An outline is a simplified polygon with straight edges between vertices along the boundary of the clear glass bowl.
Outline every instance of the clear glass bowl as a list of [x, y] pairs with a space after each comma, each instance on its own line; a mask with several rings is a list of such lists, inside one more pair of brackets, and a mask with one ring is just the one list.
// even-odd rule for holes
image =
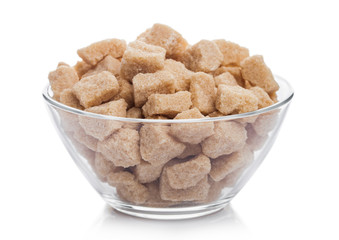
[[[259, 166], [273, 145], [293, 95], [293, 91], [289, 83], [280, 77], [274, 76], [280, 87], [277, 93], [278, 102], [268, 107], [252, 112], [242, 114], [200, 119], [171, 120], [155, 119], [137, 119], [108, 116], [91, 113], [72, 108], [55, 101], [49, 85], [44, 89], [43, 95], [59, 135], [76, 164], [90, 183], [108, 204], [120, 212], [140, 217], [156, 219], [182, 219], [203, 216], [217, 211], [225, 207], [243, 187]], [[138, 167], [132, 166], [139, 163]]]

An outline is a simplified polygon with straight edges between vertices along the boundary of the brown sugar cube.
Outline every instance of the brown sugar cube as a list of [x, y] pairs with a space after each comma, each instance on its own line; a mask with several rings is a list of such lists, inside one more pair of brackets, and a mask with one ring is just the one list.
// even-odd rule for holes
[[[132, 107], [134, 108], [130, 108], [127, 112], [127, 113], [126, 117], [129, 118], [142, 118], [142, 112], [140, 108]], [[125, 123], [123, 127], [126, 128], [139, 129], [141, 126], [142, 125], [138, 123], [134, 123], [130, 122], [132, 123]]]
[[128, 81], [124, 79], [120, 78], [118, 78], [119, 88], [119, 93], [112, 99], [115, 100], [124, 99], [128, 105], [128, 108], [130, 108], [134, 106], [134, 101], [133, 88], [132, 84]]
[[[174, 136], [179, 140], [183, 142], [193, 144], [197, 144], [204, 140], [206, 138], [210, 136], [214, 133], [214, 123], [212, 122], [202, 122], [200, 123], [175, 123], [171, 124], [170, 134]], [[204, 118], [204, 117], [197, 108], [192, 108], [194, 109], [187, 110], [183, 112], [178, 114], [174, 119], [193, 119]]]
[[108, 71], [112, 73], [114, 75], [118, 75], [120, 71], [120, 61], [113, 57], [109, 55], [108, 54], [103, 60], [99, 62], [95, 68], [96, 73], [97, 72]]
[[146, 201], [149, 197], [149, 193], [147, 188], [143, 185], [139, 183], [135, 180], [134, 175], [128, 172], [124, 171], [125, 172], [112, 173], [108, 174], [107, 178], [107, 182], [111, 185], [116, 187], [117, 188], [117, 192], [120, 197], [130, 202], [137, 204], [142, 204], [146, 202]]
[[244, 147], [242, 150], [235, 152], [230, 155], [224, 155], [212, 160], [211, 163], [212, 166], [209, 174], [214, 181], [219, 181], [226, 177], [227, 175], [240, 168], [244, 166], [253, 160], [253, 154], [251, 150], [247, 147]]
[[259, 115], [255, 122], [251, 124], [256, 133], [261, 136], [265, 136], [271, 131], [274, 129], [278, 122], [278, 111], [274, 111]]
[[247, 139], [245, 127], [239, 123], [231, 121], [221, 121], [215, 123], [214, 134], [206, 139], [202, 142], [202, 152], [207, 156], [211, 158], [216, 158], [222, 155], [230, 154], [243, 148]]
[[76, 84], [79, 80], [78, 76], [75, 70], [68, 66], [66, 66], [62, 65], [64, 66], [60, 66], [54, 71], [50, 72], [48, 76], [52, 91], [53, 91], [53, 98], [59, 101], [60, 95], [65, 89], [67, 89], [72, 88], [74, 84]]
[[153, 27], [147, 30], [138, 37], [138, 40], [146, 42], [146, 43], [162, 47], [166, 50], [166, 57], [176, 59], [180, 58], [183, 54], [188, 44], [186, 40], [176, 31], [168, 26], [161, 24], [154, 24]]
[[86, 47], [82, 48], [77, 51], [78, 55], [83, 59], [83, 61], [93, 66], [103, 59], [107, 56], [109, 55], [115, 58], [119, 58], [122, 56], [126, 49], [126, 43], [124, 40], [116, 39], [109, 39], [101, 41], [92, 44]]
[[133, 185], [135, 181], [136, 183], [135, 177], [133, 174], [127, 171], [120, 171], [116, 172], [110, 172], [107, 176], [107, 180], [108, 184], [114, 187], [130, 185]]
[[148, 97], [148, 101], [146, 103], [142, 108], [144, 117], [145, 116], [160, 115], [164, 115], [168, 116], [172, 118], [178, 114], [179, 113], [189, 109], [192, 105], [191, 97], [191, 93], [187, 91], [179, 91], [179, 92], [172, 94], [152, 94], [152, 95]]
[[226, 115], [231, 114], [235, 114], [249, 112], [254, 111], [258, 109], [258, 98], [250, 91], [239, 86], [228, 86], [221, 83], [218, 88], [216, 100], [216, 108], [222, 113]]
[[223, 58], [222, 65], [227, 66], [227, 65], [231, 65], [240, 66], [240, 62], [247, 57], [249, 57], [249, 51], [247, 48], [239, 46], [238, 44], [222, 39], [217, 39], [219, 40], [215, 40], [212, 42], [216, 43], [219, 48], [219, 49], [223, 55]]
[[169, 134], [170, 126], [165, 126], [150, 124], [143, 126], [140, 130], [140, 150], [142, 158], [146, 161], [150, 163], [155, 166], [163, 165], [170, 160], [182, 154], [186, 146], [184, 144], [177, 141], [171, 136]]
[[57, 110], [60, 118], [60, 123], [63, 130], [66, 134], [73, 136], [73, 133], [79, 129], [79, 128], [82, 129], [82, 128], [79, 123], [78, 115], [70, 112], [65, 111], [60, 109], [61, 110]]
[[140, 163], [141, 159], [139, 147], [139, 134], [137, 130], [126, 128], [121, 128], [115, 133], [104, 141], [98, 143], [97, 149], [101, 153], [109, 160], [113, 162], [115, 166], [120, 166], [125, 168], [129, 167], [134, 166]]
[[73, 93], [72, 89], [71, 88], [63, 90], [61, 94], [60, 95], [60, 102], [70, 107], [82, 110], [85, 109], [80, 105], [79, 101]]
[[91, 150], [83, 144], [78, 142], [79, 141], [75, 140], [73, 136], [71, 136], [70, 139], [72, 143], [72, 144], [77, 152], [79, 154], [83, 157], [88, 161], [89, 165], [93, 167], [94, 166], [95, 156], [96, 152]]
[[222, 112], [216, 111], [214, 112], [213, 112], [209, 114], [208, 113], [208, 117], [221, 117], [225, 115], [221, 113]]
[[78, 61], [73, 67], [75, 71], [76, 71], [79, 78], [80, 79], [81, 79], [83, 75], [87, 73], [91, 68], [92, 70], [92, 65], [89, 64], [83, 61]]
[[211, 166], [210, 159], [204, 155], [201, 154], [188, 161], [181, 163], [176, 164], [172, 166], [166, 168], [166, 171], [169, 185], [174, 189], [186, 189], [190, 187], [194, 186], [208, 174], [211, 170]]
[[112, 163], [113, 162], [108, 160], [100, 153], [96, 152], [94, 164], [95, 173], [101, 178], [104, 180], [105, 178], [106, 180], [107, 175], [112, 172], [114, 173], [117, 172], [122, 171], [125, 169], [121, 167], [117, 167]]
[[278, 97], [276, 93], [277, 92], [273, 92], [269, 94], [270, 97], [274, 103], [278, 102]]
[[[79, 123], [84, 129], [87, 134], [92, 136], [96, 138], [101, 141], [102, 141], [114, 132], [119, 129], [120, 129], [123, 123], [114, 120], [110, 120], [94, 118], [85, 116], [79, 116]], [[93, 113], [113, 116], [120, 117], [126, 117], [126, 112], [127, 104], [122, 98], [121, 100], [113, 101], [94, 107], [86, 109], [86, 111]]]
[[223, 60], [223, 56], [218, 47], [214, 42], [206, 40], [202, 40], [189, 48], [186, 51], [183, 57], [183, 61], [186, 67], [191, 70], [197, 72], [210, 72], [214, 71], [219, 67]]
[[57, 68], [61, 66], [65, 66], [70, 67], [70, 65], [64, 62], [59, 62], [57, 66]]
[[149, 197], [143, 205], [145, 206], [162, 208], [167, 207], [173, 206], [174, 205], [179, 204], [179, 202], [171, 201], [166, 201], [161, 199], [160, 194], [159, 185], [159, 181], [155, 181], [150, 183], [145, 184], [149, 192]]
[[264, 108], [269, 106], [275, 103], [270, 99], [270, 97], [262, 88], [258, 87], [253, 87], [249, 89], [258, 99], [258, 108]]
[[169, 201], [197, 201], [206, 199], [207, 197], [210, 186], [208, 182], [208, 178], [206, 174], [195, 186], [190, 187], [186, 189], [174, 189], [170, 186], [168, 178], [165, 169], [164, 170], [160, 178], [160, 185], [159, 183], [160, 195], [161, 199]]
[[144, 119], [164, 119], [162, 120], [170, 119], [168, 117], [160, 115], [152, 115], [154, 116], [149, 116]]
[[155, 166], [147, 162], [142, 160], [140, 164], [136, 165], [133, 171], [135, 175], [137, 180], [141, 183], [148, 183], [152, 182], [156, 180], [160, 177], [163, 167], [163, 165]]
[[134, 108], [130, 108], [127, 112], [127, 118], [142, 118], [142, 113], [141, 108], [133, 107]]
[[247, 146], [253, 151], [255, 151], [261, 149], [266, 142], [267, 138], [268, 140], [268, 135], [262, 136], [258, 135], [255, 131], [252, 126], [252, 124], [247, 124], [246, 129], [247, 133], [247, 137], [248, 137], [246, 141]]
[[216, 87], [217, 87], [221, 84], [223, 84], [231, 86], [238, 86], [238, 84], [236, 80], [231, 73], [227, 72], [223, 73], [219, 75], [214, 78]]
[[129, 44], [124, 54], [121, 62], [120, 75], [123, 78], [130, 81], [134, 78], [133, 77], [139, 73], [153, 73], [159, 70], [163, 69], [164, 65], [166, 51], [164, 48], [152, 45], [150, 45], [140, 41], [134, 41]]
[[119, 74], [120, 70], [120, 61], [116, 59], [109, 55], [97, 64], [95, 68], [88, 71], [83, 75], [82, 76], [83, 78], [105, 71], [111, 72], [112, 74], [116, 76]]
[[239, 118], [234, 121], [236, 121], [240, 123], [245, 126], [249, 123], [251, 123], [255, 122], [256, 118], [257, 120], [258, 115], [254, 115], [254, 116]]
[[140, 107], [146, 103], [149, 96], [156, 93], [163, 94], [171, 94], [175, 92], [175, 79], [173, 75], [169, 72], [165, 71], [159, 71], [155, 73], [140, 74], [136, 75], [133, 79], [134, 98], [135, 106]]
[[99, 105], [104, 102], [112, 98], [118, 93], [119, 89], [119, 85], [117, 80], [114, 75], [107, 71], [103, 71], [103, 72], [90, 76], [83, 78], [73, 86], [73, 92], [79, 100], [81, 105], [87, 108]]
[[90, 149], [94, 151], [98, 150], [97, 149], [97, 146], [98, 140], [95, 138], [89, 135], [87, 135], [85, 131], [81, 128], [79, 128], [76, 132], [75, 130], [73, 137], [79, 142], [83, 144]]
[[215, 111], [215, 88], [214, 90], [215, 85], [213, 77], [211, 75], [204, 73], [195, 73], [191, 78], [190, 91], [192, 94], [192, 100], [193, 106], [198, 108], [202, 114], [206, 115], [214, 111]]
[[187, 69], [183, 63], [170, 59], [165, 60], [164, 70], [169, 72], [172, 73], [175, 78], [175, 90], [178, 91], [188, 91], [190, 87], [190, 78], [195, 73]]
[[226, 66], [221, 66], [213, 73], [214, 77], [215, 77], [223, 73], [228, 72], [232, 74], [232, 75], [236, 80], [239, 86], [244, 87], [244, 79], [242, 77], [241, 72], [241, 68], [239, 67], [234, 66], [230, 66], [224, 67]]
[[258, 86], [264, 89], [267, 93], [271, 93], [277, 91], [279, 88], [279, 86], [275, 80], [271, 71], [267, 66], [264, 61], [263, 57], [259, 55], [253, 55], [255, 56], [248, 57], [244, 59], [241, 63], [241, 71], [243, 79], [248, 81], [254, 86]]
[[185, 143], [186, 147], [184, 151], [181, 155], [177, 156], [178, 159], [183, 159], [187, 157], [192, 156], [198, 155], [202, 152], [200, 144], [186, 144]]

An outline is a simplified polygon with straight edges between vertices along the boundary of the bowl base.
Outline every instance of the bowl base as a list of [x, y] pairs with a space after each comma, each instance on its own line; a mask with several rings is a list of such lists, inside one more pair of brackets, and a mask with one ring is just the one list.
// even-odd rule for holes
[[223, 199], [216, 202], [214, 202], [197, 206], [180, 207], [176, 207], [160, 208], [139, 206], [118, 201], [114, 200], [110, 198], [104, 197], [104, 198], [109, 205], [116, 210], [125, 214], [137, 217], [149, 219], [166, 220], [178, 220], [195, 218], [211, 214], [223, 209], [228, 205], [232, 198]]

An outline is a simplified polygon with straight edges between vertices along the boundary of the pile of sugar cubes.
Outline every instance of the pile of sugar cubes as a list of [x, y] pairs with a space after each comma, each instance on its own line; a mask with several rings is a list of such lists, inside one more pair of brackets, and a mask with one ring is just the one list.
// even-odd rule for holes
[[[254, 111], [271, 105], [278, 101], [276, 92], [279, 88], [270, 70], [260, 55], [249, 56], [249, 50], [235, 43], [224, 40], [203, 40], [193, 45], [189, 45], [182, 35], [166, 25], [154, 24], [152, 28], [139, 35], [135, 41], [128, 44], [123, 40], [111, 39], [100, 41], [78, 50], [78, 55], [83, 59], [73, 66], [60, 62], [55, 70], [48, 75], [54, 99], [70, 107], [92, 113], [129, 118], [165, 119], [188, 119], [211, 118]], [[164, 207], [176, 205], [184, 202], [207, 203], [218, 198], [223, 188], [232, 187], [246, 168], [253, 160], [253, 152], [260, 149], [266, 141], [268, 133], [276, 126], [277, 112], [263, 114], [231, 121], [215, 121], [175, 123], [141, 123], [110, 120], [60, 111], [60, 115], [64, 131], [72, 141], [78, 152], [87, 158], [93, 170], [100, 180], [116, 188], [119, 197], [131, 203], [155, 207]]]

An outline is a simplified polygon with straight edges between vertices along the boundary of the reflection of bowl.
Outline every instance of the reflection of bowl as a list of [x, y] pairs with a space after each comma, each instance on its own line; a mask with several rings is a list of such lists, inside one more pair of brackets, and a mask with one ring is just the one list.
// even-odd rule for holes
[[75, 162], [92, 185], [108, 204], [119, 211], [132, 215], [149, 218], [166, 219], [179, 219], [196, 217], [208, 214], [224, 208], [241, 189], [264, 159], [274, 142], [293, 95], [293, 91], [287, 82], [279, 77], [275, 77], [280, 87], [277, 93], [279, 101], [273, 105], [253, 112], [212, 118], [176, 120], [136, 119], [116, 117], [96, 114], [75, 109], [62, 104], [54, 100], [49, 86], [43, 91], [43, 96], [62, 140]]

